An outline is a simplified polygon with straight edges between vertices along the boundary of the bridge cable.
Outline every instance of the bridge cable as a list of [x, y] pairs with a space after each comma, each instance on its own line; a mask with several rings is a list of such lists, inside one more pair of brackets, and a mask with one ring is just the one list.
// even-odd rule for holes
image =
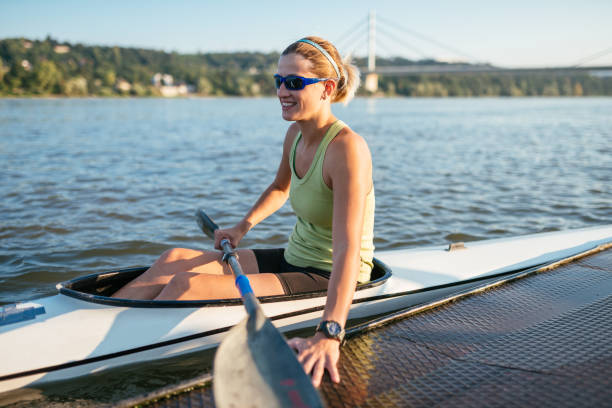
[[353, 53], [357, 47], [362, 46], [368, 42], [364, 41], [367, 39], [367, 34], [366, 32], [362, 32], [360, 36], [356, 38], [361, 41], [356, 41], [352, 42], [352, 47], [347, 49], [349, 50], [343, 54], [344, 57], [349, 56], [353, 57]]
[[342, 43], [346, 46], [346, 42], [347, 43], [349, 38], [353, 36], [357, 32], [360, 27], [364, 27], [364, 23], [368, 24], [366, 20], [362, 18], [361, 20], [360, 20], [354, 25], [339, 36], [334, 42], [334, 43], [339, 50]]
[[[381, 49], [388, 55], [387, 57], [381, 56], [377, 56], [377, 65], [378, 63], [378, 59], [384, 59], [390, 61], [397, 58], [397, 53], [391, 50], [391, 49], [386, 46], [386, 43], [378, 43], [377, 41], [376, 47], [377, 50]], [[400, 58], [404, 59], [405, 58], [400, 56], [399, 58]], [[411, 60], [406, 59], [410, 62]]]
[[[364, 45], [363, 40], [363, 38], [367, 37], [367, 32], [363, 31], [361, 32], [357, 31], [350, 37], [350, 41], [345, 41], [344, 45], [341, 48], [339, 47], [336, 48], [344, 50], [348, 49], [353, 50], [358, 47]], [[341, 55], [345, 55], [350, 53], [345, 51], [341, 53]]]
[[403, 39], [389, 32], [384, 29], [378, 28], [377, 31], [386, 36], [399, 43], [405, 47], [415, 52], [420, 55], [423, 59], [431, 59], [431, 57], [427, 55], [422, 51], [414, 46]]
[[360, 53], [363, 46], [367, 38], [367, 33], [360, 33], [356, 36], [355, 36], [351, 42], [346, 44], [342, 49], [341, 56], [345, 57], [348, 55], [353, 55], [356, 49], [360, 49]]
[[586, 57], [579, 60], [574, 64], [570, 66], [573, 68], [576, 68], [581, 66], [588, 62], [601, 57], [609, 54], [612, 53], [612, 47], [611, 47], [604, 50]]
[[474, 62], [480, 61], [473, 56], [458, 49], [440, 42], [423, 34], [417, 32], [413, 30], [410, 30], [388, 19], [383, 17], [377, 16], [377, 20], [378, 18], [387, 24], [397, 29], [405, 32], [412, 36], [419, 38], [427, 42], [437, 45], [437, 46], [452, 52], [457, 55], [464, 57], [466, 57]]

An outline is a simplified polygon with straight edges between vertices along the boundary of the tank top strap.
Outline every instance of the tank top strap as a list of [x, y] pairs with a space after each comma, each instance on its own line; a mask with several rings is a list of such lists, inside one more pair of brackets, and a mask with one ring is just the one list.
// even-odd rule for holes
[[291, 148], [290, 153], [289, 161], [292, 174], [296, 173], [295, 172], [294, 167], [295, 160], [295, 156], [297, 145], [302, 136], [302, 135], [301, 131], [299, 131], [294, 140]]
[[327, 131], [326, 134], [320, 144], [313, 162], [317, 162], [324, 157], [326, 151], [329, 144], [333, 139], [346, 125], [345, 123], [340, 120], [336, 120], [330, 127]]
[[341, 120], [338, 120], [332, 124], [327, 131], [318, 148], [314, 158], [311, 166], [314, 173], [320, 176], [321, 180], [320, 180], [323, 184], [322, 173], [323, 163], [326, 151], [328, 146], [338, 133], [346, 126]]

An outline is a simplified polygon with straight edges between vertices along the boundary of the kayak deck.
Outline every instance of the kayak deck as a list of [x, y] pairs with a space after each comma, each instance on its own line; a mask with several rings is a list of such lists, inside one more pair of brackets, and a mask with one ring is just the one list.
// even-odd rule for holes
[[[389, 321], [388, 317], [374, 324], [367, 324], [355, 329], [344, 347], [339, 366], [342, 383], [333, 385], [327, 378], [320, 389], [328, 407], [361, 406], [430, 406], [434, 405], [483, 406], [603, 406], [612, 401], [612, 363], [612, 319], [612, 248], [607, 244], [607, 249], [541, 273], [535, 273], [490, 289], [425, 309], [413, 308], [395, 316], [400, 320]], [[156, 398], [148, 403], [138, 398], [129, 402], [158, 407], [213, 406], [212, 387], [192, 387], [189, 391]]]

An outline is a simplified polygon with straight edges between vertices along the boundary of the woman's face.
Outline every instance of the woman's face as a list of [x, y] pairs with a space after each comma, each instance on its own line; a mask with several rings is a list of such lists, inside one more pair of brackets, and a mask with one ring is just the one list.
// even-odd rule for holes
[[[289, 121], [306, 120], [314, 118], [318, 113], [326, 100], [325, 89], [325, 82], [323, 81], [305, 86], [302, 90], [288, 90], [283, 82], [277, 91], [277, 95], [281, 104], [283, 119]], [[311, 72], [312, 64], [310, 61], [298, 54], [292, 53], [280, 57], [278, 67], [278, 74], [284, 77], [291, 75], [295, 75], [310, 78], [315, 78], [318, 76]]]

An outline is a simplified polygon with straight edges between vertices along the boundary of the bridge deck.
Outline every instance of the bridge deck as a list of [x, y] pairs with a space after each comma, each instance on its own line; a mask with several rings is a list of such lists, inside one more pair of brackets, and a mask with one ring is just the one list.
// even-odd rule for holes
[[498, 74], [545, 74], [549, 75], [556, 74], [572, 74], [609, 75], [612, 71], [612, 67], [608, 66], [551, 67], [509, 68], [499, 67], [490, 65], [474, 64], [416, 64], [407, 66], [379, 66], [373, 73], [364, 68], [361, 72], [365, 74], [374, 73], [384, 76], [399, 76], [429, 74], [479, 74], [483, 73]]
[[[405, 313], [403, 318], [376, 328], [365, 325], [346, 342], [339, 365], [342, 378], [341, 384], [323, 383], [321, 394], [328, 407], [365, 406], [430, 406], [434, 405], [477, 406], [604, 406], [612, 401], [612, 266], [612, 249], [608, 249], [547, 271], [509, 282], [497, 287], [424, 310]], [[211, 386], [204, 386], [171, 395], [157, 395], [154, 401], [138, 401], [141, 405], [157, 407], [214, 407]]]

